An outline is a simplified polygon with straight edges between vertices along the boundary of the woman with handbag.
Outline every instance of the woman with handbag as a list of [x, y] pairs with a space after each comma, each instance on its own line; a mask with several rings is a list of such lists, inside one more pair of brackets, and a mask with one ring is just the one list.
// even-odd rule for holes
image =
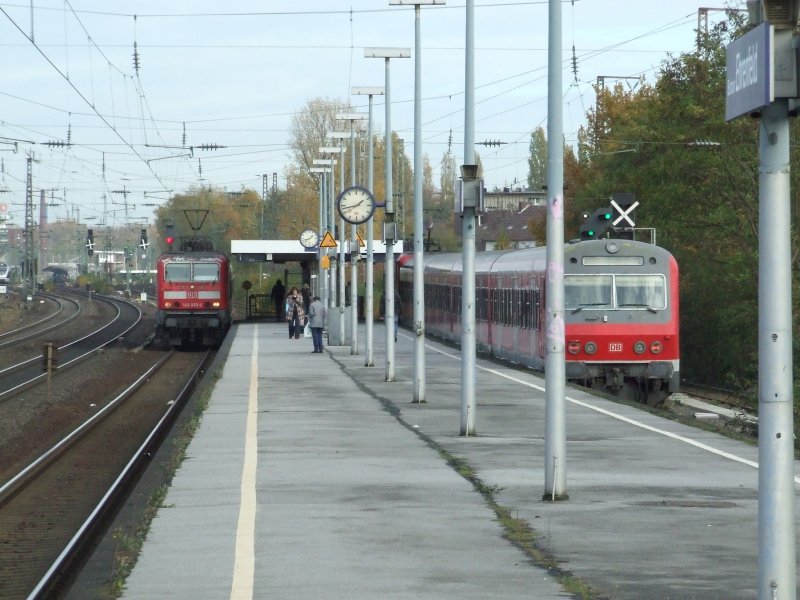
[[286, 319], [288, 323], [289, 333], [289, 338], [299, 339], [300, 335], [305, 323], [305, 314], [303, 306], [303, 299], [297, 287], [292, 287], [288, 295], [286, 301]]

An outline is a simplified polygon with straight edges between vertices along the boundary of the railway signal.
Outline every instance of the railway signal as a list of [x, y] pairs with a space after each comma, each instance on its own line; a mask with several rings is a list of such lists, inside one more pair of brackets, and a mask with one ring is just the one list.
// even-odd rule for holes
[[622, 239], [634, 239], [634, 233], [635, 223], [632, 217], [633, 210], [639, 205], [633, 193], [612, 193], [611, 205], [616, 211], [618, 216], [614, 218], [612, 225], [615, 232], [615, 237]]
[[87, 243], [86, 241], [87, 254], [88, 256], [92, 256], [94, 253], [94, 242], [93, 229], [87, 229]]
[[175, 241], [174, 224], [167, 224], [166, 229], [165, 242], [169, 251], [171, 251]]
[[613, 212], [611, 207], [605, 207], [596, 210], [585, 222], [580, 229], [580, 236], [582, 240], [588, 240], [597, 239], [612, 227], [612, 222]]

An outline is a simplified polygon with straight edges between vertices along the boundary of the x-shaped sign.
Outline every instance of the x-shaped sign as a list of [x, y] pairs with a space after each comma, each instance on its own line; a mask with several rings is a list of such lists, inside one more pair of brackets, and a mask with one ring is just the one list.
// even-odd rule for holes
[[139, 247], [143, 249], [144, 250], [146, 250], [149, 245], [149, 242], [144, 239], [141, 239], [140, 242]]
[[93, 250], [95, 244], [93, 240], [92, 239], [88, 239], [86, 245], [87, 248], [91, 250]]
[[613, 226], [617, 226], [623, 219], [627, 221], [631, 227], [634, 227], [635, 225], [634, 221], [629, 216], [639, 203], [638, 201], [633, 202], [626, 210], [621, 207], [613, 198], [610, 204], [621, 214], [613, 222]]

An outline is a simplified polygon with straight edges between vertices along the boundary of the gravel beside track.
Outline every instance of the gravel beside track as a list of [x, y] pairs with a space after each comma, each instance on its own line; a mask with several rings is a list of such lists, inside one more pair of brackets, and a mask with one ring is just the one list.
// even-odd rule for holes
[[[96, 411], [105, 400], [115, 395], [164, 355], [164, 349], [140, 349], [153, 332], [153, 310], [145, 306], [145, 319], [124, 339], [116, 342], [78, 366], [59, 372], [53, 377], [49, 392], [46, 385], [38, 385], [0, 403], [0, 483], [5, 482], [22, 468]], [[17, 569], [36, 560], [26, 554], [24, 539], [32, 536], [39, 548], [46, 549], [46, 534], [60, 522], [65, 522], [81, 512], [66, 504], [50, 524], [43, 508], [53, 503], [51, 499], [65, 497], [69, 486], [77, 483], [77, 491], [94, 489], [98, 486], [81, 477], [90, 473], [107, 470], [98, 464], [88, 465], [76, 464], [70, 473], [63, 474], [43, 492], [40, 508], [26, 516], [15, 516], [7, 506], [0, 507], [0, 599], [25, 597], [23, 579]], [[118, 462], [122, 457], [113, 459], [114, 451], [136, 429], [163, 415], [166, 397], [172, 398], [187, 369], [186, 363], [195, 359], [192, 355], [186, 355], [174, 365], [152, 390], [131, 404], [130, 408], [120, 407], [120, 414], [130, 411], [123, 420], [121, 428], [107, 434], [91, 454]], [[87, 310], [87, 319], [68, 326], [85, 330], [88, 321], [102, 319], [100, 302]], [[0, 354], [0, 361], [19, 359], [21, 351], [17, 348]], [[30, 343], [40, 352], [40, 342]]]

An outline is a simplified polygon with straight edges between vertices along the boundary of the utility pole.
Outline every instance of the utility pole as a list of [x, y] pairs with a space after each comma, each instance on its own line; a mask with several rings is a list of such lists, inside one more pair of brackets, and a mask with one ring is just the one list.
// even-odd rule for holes
[[23, 280], [30, 300], [35, 292], [34, 243], [34, 234], [35, 226], [33, 212], [32, 164], [34, 160], [32, 156], [28, 156], [26, 162], [27, 167], [26, 186], [25, 221], [24, 238], [24, 263]]

